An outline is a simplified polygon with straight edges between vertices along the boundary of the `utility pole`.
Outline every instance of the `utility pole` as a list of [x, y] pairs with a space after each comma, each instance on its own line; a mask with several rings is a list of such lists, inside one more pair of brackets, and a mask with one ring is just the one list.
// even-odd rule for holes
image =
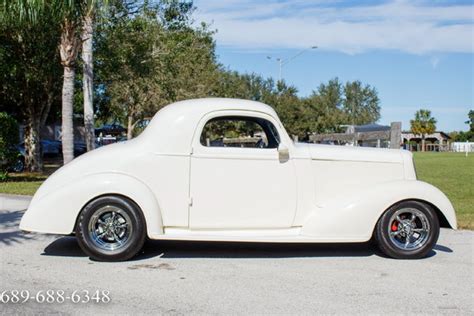
[[282, 79], [282, 68], [294, 59], [298, 57], [307, 51], [312, 49], [316, 49], [319, 47], [315, 46], [311, 46], [311, 47], [304, 49], [300, 51], [296, 54], [289, 58], [285, 59], [284, 59], [280, 57], [276, 58], [272, 58], [271, 56], [267, 56], [267, 59], [271, 60], [275, 60], [278, 64], [279, 68], [279, 75], [278, 80], [281, 81]]

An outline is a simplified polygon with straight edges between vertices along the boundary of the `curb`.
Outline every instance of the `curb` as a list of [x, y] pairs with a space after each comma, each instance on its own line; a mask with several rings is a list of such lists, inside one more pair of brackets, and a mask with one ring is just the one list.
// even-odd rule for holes
[[6, 198], [5, 199], [23, 200], [31, 200], [33, 196], [28, 195], [24, 195], [10, 194], [0, 193], [0, 199]]
[[0, 211], [12, 211], [23, 210], [27, 209], [30, 202], [32, 198], [31, 196], [17, 195], [6, 194], [0, 193]]

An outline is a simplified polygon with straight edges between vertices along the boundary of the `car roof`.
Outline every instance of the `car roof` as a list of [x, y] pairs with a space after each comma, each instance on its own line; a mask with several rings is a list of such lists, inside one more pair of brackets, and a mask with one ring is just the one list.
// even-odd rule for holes
[[188, 114], [192, 113], [201, 116], [212, 111], [223, 110], [246, 110], [262, 112], [274, 115], [276, 114], [272, 107], [260, 102], [256, 101], [242, 99], [220, 98], [216, 98], [208, 97], [210, 98], [191, 99], [189, 100], [179, 101], [166, 106], [160, 111], [157, 114], [162, 111], [174, 111], [178, 114], [184, 113]]
[[236, 110], [260, 112], [271, 116], [278, 120], [278, 117], [273, 108], [260, 102], [240, 99], [218, 98], [202, 98], [176, 102], [166, 106], [156, 113], [145, 130], [139, 137], [147, 141], [156, 148], [156, 151], [174, 154], [182, 154], [189, 153], [193, 136], [198, 123], [204, 115], [211, 112], [225, 110]]

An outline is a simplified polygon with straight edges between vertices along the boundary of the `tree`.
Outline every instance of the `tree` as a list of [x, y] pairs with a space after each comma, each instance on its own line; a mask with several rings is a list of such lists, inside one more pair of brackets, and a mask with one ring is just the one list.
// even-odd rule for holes
[[85, 139], [88, 152], [89, 151], [95, 149], [94, 113], [94, 89], [93, 54], [93, 46], [94, 24], [98, 13], [104, 13], [104, 9], [108, 6], [109, 0], [86, 0], [84, 3], [84, 9], [82, 20], [82, 32], [81, 36], [82, 42], [83, 79], [83, 100]]
[[474, 133], [474, 110], [470, 110], [468, 114], [468, 119], [469, 117], [468, 121], [464, 122], [467, 124], [469, 124], [470, 128], [470, 132]]
[[[74, 159], [74, 141], [73, 118], [74, 85], [75, 79], [75, 68], [78, 54], [81, 47], [81, 29], [88, 13], [95, 4], [95, 0], [85, 0], [67, 1], [55, 0], [52, 8], [61, 22], [61, 35], [59, 48], [60, 50], [61, 62], [64, 70], [62, 96], [62, 139], [63, 163], [66, 164]], [[87, 108], [86, 112], [90, 111]]]
[[83, 95], [85, 140], [88, 151], [95, 149], [94, 117], [93, 96], [94, 85], [93, 84], [93, 28], [95, 12], [95, 3], [91, 3], [85, 12], [83, 19], [82, 30], [82, 50], [83, 72]]
[[100, 107], [99, 112], [101, 118], [108, 117], [118, 118], [127, 125], [128, 138], [132, 137], [136, 126], [145, 118], [150, 117], [164, 105], [178, 100], [208, 96], [213, 88], [217, 69], [214, 52], [214, 44], [211, 34], [204, 24], [197, 28], [192, 27], [189, 18], [193, 8], [188, 1], [163, 1], [156, 6], [145, 3], [141, 6], [124, 6], [119, 3], [112, 3], [107, 19], [108, 23], [100, 24], [97, 40], [96, 64], [98, 71]]
[[306, 122], [302, 105], [297, 95], [297, 89], [293, 86], [287, 85], [283, 80], [279, 80], [271, 93], [263, 98], [264, 102], [275, 108], [275, 110], [284, 124], [290, 136], [297, 136], [301, 139], [307, 137], [307, 127], [305, 123]]
[[355, 125], [361, 125], [375, 122], [380, 119], [380, 108], [378, 95], [376, 89], [368, 85], [363, 86], [360, 81], [355, 81], [351, 82], [347, 82], [344, 87], [343, 111], [346, 115], [346, 122]]
[[307, 98], [302, 101], [305, 103], [305, 110], [307, 114], [308, 128], [308, 133], [331, 133], [340, 132], [340, 126], [345, 123], [345, 117], [342, 108], [343, 97], [342, 90], [342, 86], [337, 77], [335, 78], [326, 83], [328, 84], [323, 83]]
[[18, 124], [16, 120], [5, 112], [0, 112], [0, 126], [2, 127], [0, 130], [0, 180], [4, 180], [7, 175], [7, 170], [9, 166], [13, 163], [18, 153], [15, 147], [18, 143]]
[[80, 30], [84, 13], [93, 1], [91, 0], [73, 0], [69, 1], [57, 0], [2, 0], [1, 5], [1, 12], [3, 20], [25, 26], [31, 26], [38, 25], [38, 17], [44, 16], [47, 12], [51, 17], [50, 23], [59, 25], [61, 31], [59, 47], [60, 58], [63, 69], [62, 104], [62, 140], [63, 160], [64, 164], [70, 162], [74, 157], [73, 113], [74, 84], [75, 76], [75, 65], [78, 53], [80, 49]]
[[474, 142], [474, 110], [470, 110], [468, 114], [468, 120], [464, 123], [469, 125], [469, 130], [465, 132], [465, 131], [454, 132], [450, 133], [450, 136], [454, 141], [459, 142], [464, 142], [468, 141], [470, 142]]
[[421, 135], [422, 141], [422, 151], [425, 151], [425, 138], [427, 134], [431, 134], [435, 132], [436, 128], [436, 124], [437, 122], [435, 118], [431, 116], [431, 111], [425, 109], [421, 109], [415, 113], [415, 119], [410, 121], [411, 128], [411, 132], [416, 135]]
[[13, 18], [20, 15], [19, 7], [7, 7], [5, 2], [0, 2], [0, 111], [5, 111], [12, 115], [20, 122], [24, 122], [25, 163], [26, 171], [35, 172], [42, 170], [42, 161], [40, 145], [40, 128], [45, 125], [52, 109], [55, 113], [60, 103], [61, 75], [61, 67], [59, 63], [58, 40], [60, 33], [58, 26], [54, 21], [54, 16], [48, 11], [37, 12], [34, 24]]
[[118, 118], [127, 122], [128, 139], [132, 137], [135, 126], [145, 117], [152, 114], [152, 106], [160, 101], [164, 94], [163, 89], [156, 75], [162, 67], [159, 59], [155, 56], [159, 51], [161, 27], [157, 21], [156, 12], [147, 7], [140, 8], [134, 15], [128, 14], [128, 8], [116, 7], [113, 11], [120, 9], [110, 18], [115, 23], [100, 25], [101, 38], [98, 38], [97, 59], [100, 76], [102, 91], [102, 98], [108, 98], [107, 111], [103, 111], [101, 115]]

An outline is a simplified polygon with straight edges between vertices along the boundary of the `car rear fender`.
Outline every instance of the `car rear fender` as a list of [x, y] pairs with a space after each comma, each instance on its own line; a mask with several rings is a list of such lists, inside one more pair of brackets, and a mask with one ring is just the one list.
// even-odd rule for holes
[[161, 210], [158, 201], [146, 184], [130, 175], [108, 172], [110, 173], [99, 173], [85, 176], [39, 196], [33, 198], [29, 206], [20, 223], [20, 230], [57, 234], [71, 234], [74, 230], [77, 218], [80, 212], [87, 203], [100, 196], [109, 195], [121, 195], [130, 199], [138, 205], [143, 213], [146, 221], [148, 236], [159, 235], [163, 233]]

